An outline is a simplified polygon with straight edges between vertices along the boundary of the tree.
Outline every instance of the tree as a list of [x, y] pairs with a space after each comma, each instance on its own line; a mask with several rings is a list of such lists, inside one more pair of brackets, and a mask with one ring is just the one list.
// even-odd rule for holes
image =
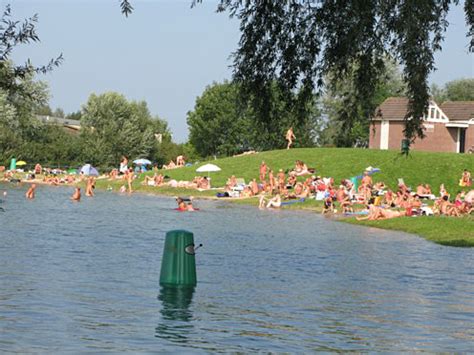
[[[331, 73], [325, 78], [326, 84], [326, 89], [321, 101], [324, 112], [328, 117], [327, 125], [322, 134], [320, 143], [328, 145], [333, 145], [345, 147], [367, 147], [369, 138], [369, 127], [370, 123], [367, 119], [367, 113], [357, 100], [356, 89], [353, 85], [353, 80], [345, 78], [341, 78], [335, 73]], [[402, 78], [397, 65], [393, 60], [386, 58], [384, 64], [385, 70], [380, 79], [376, 84], [374, 93], [365, 106], [368, 107], [373, 111], [387, 98], [393, 96], [404, 96], [405, 88]], [[357, 72], [357, 68], [353, 67], [352, 71], [353, 75]]]
[[[15, 82], [15, 90], [7, 91], [0, 87], [0, 112], [0, 129], [2, 137], [0, 140], [0, 159], [4, 162], [15, 156], [20, 156], [25, 145], [32, 141], [36, 140], [41, 134], [42, 123], [35, 119], [35, 112], [42, 106], [46, 106], [49, 97], [47, 86], [44, 82], [34, 80], [34, 73], [28, 73], [23, 78], [18, 78]], [[0, 68], [0, 78], [11, 75], [14, 70], [13, 65], [9, 62], [4, 62]]]
[[[323, 78], [330, 72], [351, 80], [355, 89], [355, 100], [348, 104], [354, 105], [352, 111], [362, 110], [368, 121], [373, 114], [370, 102], [384, 69], [383, 57], [388, 54], [397, 59], [403, 70], [403, 76], [407, 86], [406, 93], [410, 101], [405, 120], [404, 136], [412, 142], [417, 136], [423, 137], [422, 116], [427, 112], [429, 99], [428, 75], [434, 68], [434, 53], [440, 50], [444, 34], [449, 24], [446, 19], [450, 7], [459, 3], [459, 0], [421, 0], [399, 1], [373, 0], [362, 1], [358, 0], [337, 1], [327, 0], [276, 0], [272, 1], [252, 0], [219, 0], [217, 10], [226, 12], [240, 20], [241, 37], [238, 48], [234, 55], [234, 79], [241, 84], [241, 91], [261, 114], [255, 117], [267, 125], [272, 125], [278, 118], [267, 115], [272, 83], [277, 79], [288, 105], [304, 107], [303, 103], [313, 99], [314, 92], [324, 84]], [[465, 9], [470, 51], [474, 51], [474, 0], [465, 0]], [[129, 0], [121, 0], [122, 12], [128, 16], [133, 10]], [[296, 89], [300, 92], [296, 100], [289, 94]], [[352, 64], [357, 66], [356, 72], [352, 73]], [[193, 0], [192, 5], [203, 1]]]
[[188, 112], [187, 122], [189, 127], [189, 140], [199, 154], [204, 157], [215, 155], [224, 155], [226, 156], [234, 154], [249, 146], [251, 134], [247, 119], [239, 112], [237, 100], [238, 96], [238, 88], [234, 85], [227, 82], [221, 84], [213, 83], [213, 85], [206, 87], [202, 95], [196, 99], [196, 103], [193, 111]]
[[470, 78], [465, 78], [467, 79], [462, 79], [456, 80], [449, 82], [445, 85], [446, 99], [452, 101], [474, 101], [474, 79]]
[[[12, 19], [11, 9], [10, 5], [6, 5], [4, 12], [0, 17], [0, 88], [10, 95], [22, 96], [34, 101], [36, 98], [32, 96], [33, 92], [24, 91], [22, 86], [17, 83], [38, 73], [46, 73], [54, 69], [54, 67], [59, 66], [63, 59], [62, 54], [45, 65], [37, 67], [32, 64], [28, 59], [25, 64], [19, 65], [12, 65], [10, 58], [15, 47], [22, 44], [27, 44], [40, 41], [35, 28], [39, 18], [36, 14], [22, 22]], [[41, 101], [41, 97], [37, 99]]]
[[[215, 155], [230, 156], [250, 149], [265, 150], [283, 148], [285, 144], [285, 132], [292, 125], [297, 139], [297, 146], [313, 146], [315, 142], [316, 131], [319, 124], [320, 114], [313, 102], [302, 110], [296, 108], [291, 111], [281, 98], [281, 92], [276, 84], [272, 85], [267, 114], [272, 116], [273, 125], [262, 124], [263, 120], [255, 118], [260, 113], [254, 110], [252, 106], [246, 105], [241, 103], [239, 85], [227, 82], [221, 84], [217, 83], [207, 87], [201, 96], [197, 98], [194, 110], [189, 112], [187, 120], [190, 132], [189, 140], [199, 154], [204, 157]], [[297, 117], [304, 112], [304, 117]]]
[[439, 104], [445, 101], [474, 101], [474, 79], [470, 78], [465, 78], [451, 81], [445, 84], [444, 88], [441, 88], [435, 84], [432, 85], [430, 89], [433, 99]]
[[151, 158], [154, 152], [158, 150], [158, 142], [155, 136], [157, 127], [166, 127], [166, 123], [160, 122], [152, 117], [145, 102], [128, 101], [123, 95], [112, 92], [99, 95], [92, 94], [83, 108], [81, 120], [81, 135], [83, 160], [104, 167], [110, 167], [116, 165], [120, 160], [121, 156], [125, 155], [133, 159], [138, 158]]

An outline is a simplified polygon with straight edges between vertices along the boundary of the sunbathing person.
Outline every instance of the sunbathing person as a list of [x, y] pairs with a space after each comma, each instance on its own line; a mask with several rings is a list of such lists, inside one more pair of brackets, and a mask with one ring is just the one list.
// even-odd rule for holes
[[269, 173], [269, 184], [270, 194], [271, 192], [272, 194], [276, 187], [276, 182], [273, 174], [273, 170], [270, 170]]
[[471, 179], [471, 173], [466, 169], [464, 169], [459, 185], [462, 187], [470, 187], [472, 182]]
[[203, 177], [199, 179], [197, 183], [197, 188], [206, 190], [210, 188], [210, 184], [208, 179], [207, 177]]
[[34, 171], [36, 175], [41, 174], [42, 170], [42, 166], [38, 163], [37, 163], [34, 168]]
[[257, 181], [256, 183], [256, 179], [253, 179], [251, 183], [250, 184], [250, 188], [252, 192], [253, 195], [257, 195], [259, 192], [259, 187]]
[[286, 178], [285, 174], [282, 169], [279, 169], [279, 171], [277, 175], [278, 183], [278, 187], [281, 188], [284, 186], [285, 186], [285, 182]]
[[176, 168], [176, 165], [172, 159], [167, 166], [165, 163], [162, 168], [166, 170], [172, 169]]
[[114, 168], [114, 170], [113, 168], [109, 175], [109, 180], [113, 180], [116, 179], [119, 173], [118, 169]]
[[441, 183], [440, 188], [440, 196], [441, 198], [445, 196], [448, 196], [448, 200], [450, 195], [447, 191], [443, 183], [442, 185]]
[[155, 176], [145, 176], [144, 181], [143, 179], [142, 185], [153, 186], [155, 186], [155, 180], [156, 174], [153, 175]]
[[298, 160], [294, 172], [295, 170], [296, 175], [299, 176], [308, 175], [315, 171], [314, 170], [313, 168], [312, 172], [311, 172], [307, 165], [303, 162], [299, 160]]
[[361, 185], [363, 186], [367, 186], [371, 187], [372, 185], [372, 179], [367, 170], [363, 173], [363, 177], [361, 181]]
[[29, 199], [33, 199], [35, 198], [35, 194], [36, 184], [32, 184], [28, 190], [27, 191], [25, 195], [26, 198]]
[[344, 187], [344, 185], [340, 185], [338, 190], [336, 192], [336, 199], [340, 204], [348, 195]]
[[277, 194], [276, 196], [269, 200], [269, 201], [266, 207], [269, 208], [280, 208], [281, 206], [281, 198], [280, 194]]
[[348, 194], [347, 194], [341, 202], [340, 200], [340, 205], [343, 213], [347, 213], [354, 212], [352, 205], [352, 203]]
[[294, 195], [298, 197], [303, 191], [303, 184], [300, 182], [299, 182], [295, 185], [294, 190]]
[[367, 216], [361, 217], [357, 217], [357, 220], [379, 220], [390, 219], [404, 216], [406, 215], [406, 211], [395, 211], [388, 209], [384, 209], [384, 208], [371, 205], [369, 205], [369, 212]]
[[445, 195], [439, 199], [435, 205], [436, 209], [441, 215], [452, 216], [459, 216], [459, 212], [456, 207], [455, 205], [450, 202], [449, 201], [449, 196]]
[[250, 187], [249, 186], [245, 186], [241, 193], [241, 197], [246, 198], [252, 197], [252, 191]]
[[178, 157], [177, 155], [176, 162], [176, 166], [179, 167], [184, 167], [185, 165], [185, 160], [183, 155], [179, 155]]
[[232, 190], [233, 188], [237, 186], [237, 180], [235, 176], [236, 175], [232, 175], [227, 182], [226, 187], [228, 190]]

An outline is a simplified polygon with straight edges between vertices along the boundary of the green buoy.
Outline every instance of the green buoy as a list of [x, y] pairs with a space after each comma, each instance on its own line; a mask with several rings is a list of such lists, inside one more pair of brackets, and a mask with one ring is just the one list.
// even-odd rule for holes
[[160, 285], [165, 286], [195, 286], [197, 283], [195, 259], [195, 249], [193, 233], [185, 230], [175, 230], [167, 232], [164, 246], [160, 278]]

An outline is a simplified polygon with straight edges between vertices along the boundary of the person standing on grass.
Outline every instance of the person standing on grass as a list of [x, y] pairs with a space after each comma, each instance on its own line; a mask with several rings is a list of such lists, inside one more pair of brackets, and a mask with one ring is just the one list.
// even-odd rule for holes
[[267, 166], [265, 162], [263, 160], [260, 166], [259, 173], [259, 177], [261, 182], [265, 181], [266, 177], [267, 170]]
[[127, 157], [124, 156], [123, 155], [120, 163], [119, 172], [121, 174], [125, 174], [128, 169], [128, 161]]
[[288, 142], [287, 147], [287, 149], [291, 149], [290, 148], [293, 143], [293, 139], [297, 139], [296, 138], [294, 134], [293, 129], [291, 126], [286, 133], [286, 135], [285, 137]]

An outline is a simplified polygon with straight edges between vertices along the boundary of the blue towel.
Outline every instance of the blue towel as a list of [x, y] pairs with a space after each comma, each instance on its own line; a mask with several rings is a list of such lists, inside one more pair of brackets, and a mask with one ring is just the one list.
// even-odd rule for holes
[[301, 198], [301, 199], [286, 201], [282, 202], [281, 205], [290, 205], [295, 203], [304, 202], [305, 200], [305, 198]]

